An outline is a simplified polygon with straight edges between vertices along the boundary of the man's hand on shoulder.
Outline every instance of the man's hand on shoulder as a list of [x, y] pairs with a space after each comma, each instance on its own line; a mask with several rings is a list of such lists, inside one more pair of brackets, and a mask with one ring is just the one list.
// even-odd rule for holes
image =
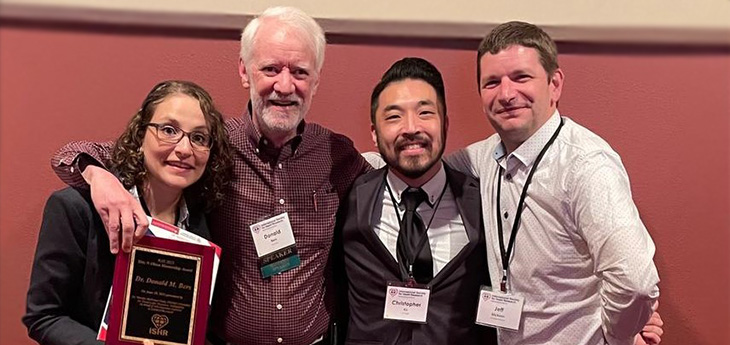
[[133, 243], [144, 235], [148, 226], [146, 215], [139, 202], [130, 194], [113, 174], [101, 167], [90, 165], [83, 171], [82, 175], [90, 187], [91, 197], [95, 208], [103, 222], [110, 240], [110, 251], [114, 254], [118, 253], [121, 244], [122, 251], [130, 252]]

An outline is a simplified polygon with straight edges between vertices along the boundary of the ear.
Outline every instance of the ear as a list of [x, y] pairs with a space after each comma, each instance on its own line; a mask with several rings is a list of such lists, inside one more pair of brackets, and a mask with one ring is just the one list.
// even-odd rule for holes
[[319, 70], [315, 75], [310, 87], [311, 89], [311, 95], [314, 96], [318, 90], [320, 73]]
[[241, 79], [241, 83], [242, 85], [245, 89], [249, 89], [250, 87], [250, 83], [245, 64], [243, 60], [239, 58], [238, 69], [239, 75]]
[[374, 145], [377, 149], [377, 135], [376, 128], [374, 123], [371, 123], [371, 134]]
[[[448, 132], [449, 124], [449, 120], [448, 116], [444, 115], [443, 120], [443, 124], [444, 140], [446, 137]], [[444, 142], [443, 144], [445, 144]]]
[[553, 74], [550, 83], [550, 91], [551, 95], [550, 104], [552, 107], [556, 107], [559, 100], [561, 96], [564, 79], [564, 74], [561, 69], [558, 68]]

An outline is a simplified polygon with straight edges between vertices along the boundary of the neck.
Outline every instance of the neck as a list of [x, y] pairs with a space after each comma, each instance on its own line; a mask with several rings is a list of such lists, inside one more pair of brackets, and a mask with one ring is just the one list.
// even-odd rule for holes
[[550, 120], [552, 116], [555, 112], [555, 108], [551, 108], [545, 117], [540, 118], [537, 126], [530, 131], [524, 132], [500, 133], [499, 134], [506, 151], [506, 154], [510, 154], [517, 149], [526, 141], [530, 138], [546, 124]]
[[175, 190], [154, 184], [146, 181], [142, 189], [142, 194], [152, 217], [171, 224], [175, 223], [176, 214], [182, 194], [182, 190]]
[[442, 168], [442, 163], [440, 160], [436, 163], [423, 174], [417, 177], [410, 177], [403, 174], [399, 171], [395, 169], [392, 169], [393, 173], [410, 187], [417, 188], [422, 186], [433, 178], [438, 172]]

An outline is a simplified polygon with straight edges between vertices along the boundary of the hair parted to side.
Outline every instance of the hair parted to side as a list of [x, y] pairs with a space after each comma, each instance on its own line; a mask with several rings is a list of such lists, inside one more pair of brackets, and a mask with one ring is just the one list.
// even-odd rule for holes
[[384, 74], [373, 90], [371, 97], [371, 123], [375, 124], [375, 116], [379, 104], [378, 100], [380, 95], [386, 87], [392, 83], [408, 79], [421, 80], [427, 83], [435, 89], [438, 99], [440, 109], [445, 119], [447, 114], [444, 83], [441, 74], [436, 67], [425, 59], [414, 57], [406, 57], [394, 63]]
[[232, 170], [232, 160], [230, 152], [230, 146], [221, 114], [217, 111], [209, 94], [202, 88], [194, 83], [188, 81], [168, 80], [155, 85], [145, 98], [140, 108], [130, 121], [125, 130], [115, 143], [112, 154], [111, 170], [117, 175], [124, 186], [128, 189], [134, 186], [141, 186], [146, 178], [146, 170], [144, 166], [144, 154], [140, 151], [148, 125], [157, 107], [166, 97], [176, 94], [182, 94], [192, 97], [198, 101], [210, 133], [212, 143], [206, 168], [200, 179], [184, 190], [188, 198], [188, 204], [195, 199], [202, 199], [205, 208], [210, 209], [220, 204], [223, 198], [223, 191], [229, 181]]
[[485, 54], [496, 54], [503, 50], [515, 45], [518, 45], [536, 49], [539, 54], [541, 64], [546, 72], [549, 80], [551, 80], [553, 73], [559, 68], [558, 63], [558, 51], [555, 43], [551, 37], [543, 30], [539, 27], [529, 23], [518, 21], [512, 21], [499, 25], [489, 32], [481, 42], [478, 49], [477, 60], [477, 82], [479, 87], [481, 76], [481, 70], [480, 61]]
[[264, 21], [274, 20], [278, 22], [277, 25], [284, 25], [293, 28], [302, 33], [312, 48], [315, 56], [315, 61], [316, 71], [319, 73], [324, 62], [326, 43], [324, 32], [318, 23], [311, 17], [298, 8], [281, 6], [268, 8], [257, 17], [250, 21], [242, 31], [240, 43], [240, 57], [247, 65], [253, 54], [253, 48], [257, 31]]

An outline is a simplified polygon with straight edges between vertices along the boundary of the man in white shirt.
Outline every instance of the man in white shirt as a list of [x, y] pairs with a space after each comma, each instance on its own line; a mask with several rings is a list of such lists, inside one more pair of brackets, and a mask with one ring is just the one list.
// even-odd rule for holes
[[479, 47], [477, 79], [484, 112], [497, 133], [458, 152], [447, 159], [456, 168], [479, 176], [487, 240], [491, 284], [496, 293], [506, 293], [524, 299], [517, 331], [499, 330], [500, 345], [527, 344], [656, 344], [661, 340], [661, 320], [652, 308], [659, 295], [657, 286], [659, 279], [653, 260], [655, 248], [632, 200], [628, 177], [617, 153], [601, 138], [558, 112], [558, 105], [565, 75], [558, 66], [556, 43], [542, 30], [530, 23], [510, 22], [498, 26], [486, 36]]
[[[480, 286], [489, 284], [478, 180], [453, 170], [441, 161], [448, 127], [443, 80], [435, 67], [423, 59], [405, 58], [395, 63], [384, 75], [374, 90], [371, 99], [371, 114], [373, 138], [388, 166], [368, 173], [356, 180], [340, 214], [342, 222], [335, 232], [341, 239], [342, 247], [335, 245], [344, 252], [344, 272], [334, 276], [346, 278], [349, 319], [346, 344], [483, 345], [498, 344], [493, 328], [476, 325], [474, 321]], [[341, 261], [334, 255], [334, 264]]]

